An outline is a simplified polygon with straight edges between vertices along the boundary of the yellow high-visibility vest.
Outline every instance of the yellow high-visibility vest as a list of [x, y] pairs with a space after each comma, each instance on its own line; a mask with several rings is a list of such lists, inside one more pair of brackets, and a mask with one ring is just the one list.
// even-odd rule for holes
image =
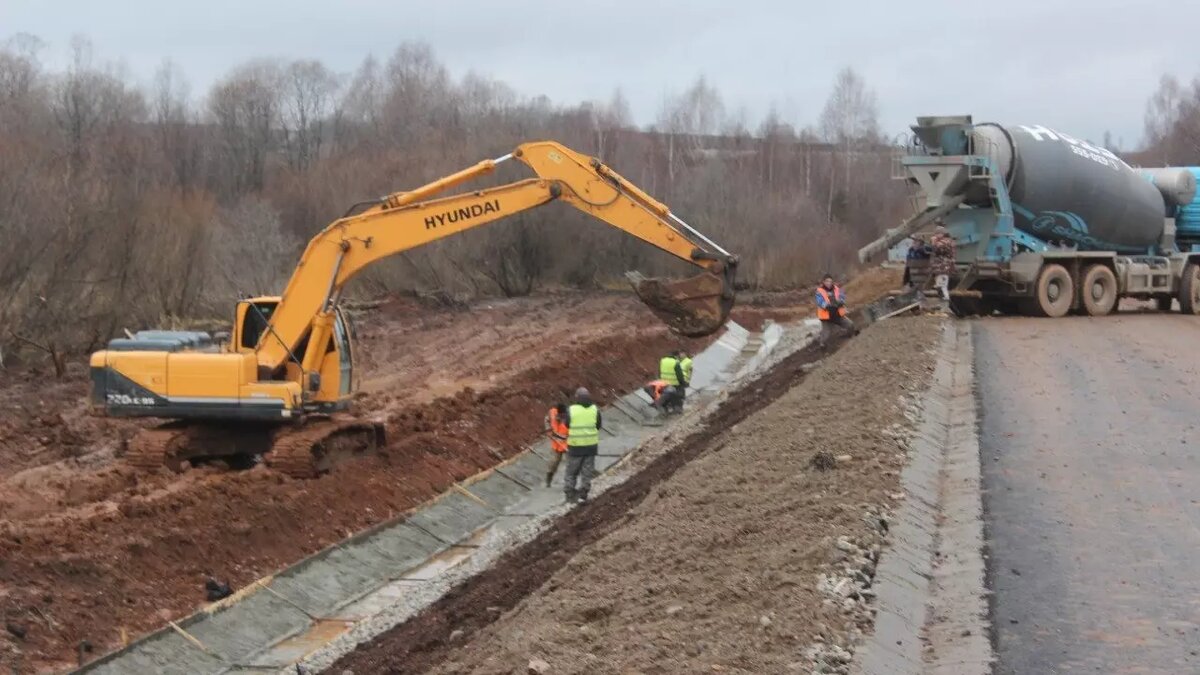
[[569, 409], [568, 446], [591, 446], [598, 445], [599, 435], [598, 424], [598, 409], [594, 404], [586, 407], [578, 404], [572, 404]]

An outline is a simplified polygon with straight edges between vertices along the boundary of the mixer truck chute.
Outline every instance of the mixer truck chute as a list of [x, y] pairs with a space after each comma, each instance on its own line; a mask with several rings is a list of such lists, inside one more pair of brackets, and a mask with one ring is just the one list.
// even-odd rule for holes
[[944, 223], [958, 244], [951, 296], [954, 308], [961, 313], [998, 311], [1059, 317], [1073, 311], [1099, 316], [1113, 311], [1121, 297], [1153, 299], [1165, 310], [1177, 298], [1183, 313], [1200, 314], [1200, 206], [1195, 195], [1198, 169], [1133, 169], [1111, 151], [1040, 125], [974, 124], [969, 116], [918, 118], [912, 142], [901, 159], [902, 177], [920, 190], [925, 208], [858, 252], [864, 262], [938, 220]]

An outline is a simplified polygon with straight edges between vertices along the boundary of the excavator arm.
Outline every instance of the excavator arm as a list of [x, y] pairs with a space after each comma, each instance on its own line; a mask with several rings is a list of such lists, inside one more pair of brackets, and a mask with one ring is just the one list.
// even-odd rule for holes
[[[306, 336], [309, 344], [325, 344], [333, 329], [333, 311], [347, 282], [375, 261], [431, 242], [479, 226], [561, 199], [570, 205], [704, 270], [698, 277], [672, 282], [629, 275], [640, 298], [673, 328], [686, 335], [707, 335], [722, 327], [732, 307], [736, 258], [688, 225], [674, 213], [602, 163], [553, 142], [524, 143], [507, 156], [486, 161], [408, 192], [392, 193], [366, 209], [333, 222], [310, 241], [260, 339], [256, 351], [260, 372], [274, 372], [290, 359]], [[492, 173], [498, 165], [513, 158], [528, 165], [538, 177], [477, 191], [437, 198], [437, 194], [475, 178]], [[314, 372], [324, 350], [306, 349], [301, 365], [303, 372]]]

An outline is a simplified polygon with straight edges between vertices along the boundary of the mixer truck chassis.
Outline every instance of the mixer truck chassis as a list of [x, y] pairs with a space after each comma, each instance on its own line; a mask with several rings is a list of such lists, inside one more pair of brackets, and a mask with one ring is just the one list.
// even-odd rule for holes
[[[956, 271], [951, 280], [951, 307], [959, 314], [998, 312], [1053, 317], [1076, 313], [1099, 316], [1115, 311], [1122, 297], [1155, 301], [1159, 309], [1170, 310], [1176, 300], [1182, 313], [1200, 314], [1200, 200], [1196, 200], [1196, 178], [1200, 168], [1132, 169], [1111, 151], [1042, 126], [974, 124], [969, 116], [919, 117], [911, 141], [897, 160], [893, 176], [918, 188], [919, 211], [901, 225], [859, 251], [860, 260], [869, 260], [918, 232], [942, 223], [957, 243]], [[918, 287], [927, 281], [928, 261], [909, 259], [910, 278]]]
[[993, 312], [1053, 317], [1076, 313], [1100, 316], [1114, 312], [1121, 298], [1153, 300], [1162, 311], [1171, 309], [1173, 301], [1178, 300], [1180, 312], [1195, 315], [1200, 309], [1200, 254], [1178, 254], [1167, 256], [1124, 256], [1109, 252], [1062, 251], [1038, 253], [1028, 252], [1015, 254], [1008, 262], [979, 261], [960, 269], [954, 283], [955, 288], [970, 292], [954, 293], [951, 304], [959, 314], [989, 314]]

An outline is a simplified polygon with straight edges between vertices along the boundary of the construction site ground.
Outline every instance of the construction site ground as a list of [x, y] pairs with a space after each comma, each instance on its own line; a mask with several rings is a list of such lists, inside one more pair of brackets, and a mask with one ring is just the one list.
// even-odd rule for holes
[[912, 404], [927, 385], [941, 324], [938, 318], [926, 317], [878, 323], [831, 356], [812, 345], [792, 355], [751, 385], [731, 395], [708, 421], [623, 484], [571, 514], [414, 618], [333, 664], [332, 673], [524, 673], [809, 672], [822, 657], [846, 667], [851, 647], [873, 623], [867, 600], [839, 595], [837, 581], [847, 561], [877, 556], [888, 516], [900, 498], [899, 473], [905, 462], [904, 433]]
[[[0, 663], [35, 672], [68, 668], [205, 605], [204, 583], [209, 577], [237, 588], [346, 537], [420, 504], [462, 479], [514, 455], [540, 434], [542, 411], [578, 385], [586, 384], [601, 401], [636, 388], [654, 373], [662, 352], [676, 346], [698, 349], [712, 339], [683, 341], [672, 335], [628, 293], [565, 293], [481, 303], [464, 308], [431, 307], [410, 298], [396, 298], [357, 316], [361, 389], [357, 411], [386, 419], [389, 441], [381, 453], [339, 465], [333, 473], [310, 482], [289, 479], [262, 467], [238, 472], [216, 462], [183, 472], [138, 473], [120, 462], [121, 442], [149, 422], [110, 420], [88, 414], [86, 368], [76, 362], [62, 381], [31, 369], [6, 371], [0, 390], [0, 619]], [[749, 294], [732, 317], [753, 329], [767, 320], [793, 320], [812, 312], [807, 291]], [[875, 270], [848, 284], [853, 298], [874, 298], [896, 283], [895, 272]]]

